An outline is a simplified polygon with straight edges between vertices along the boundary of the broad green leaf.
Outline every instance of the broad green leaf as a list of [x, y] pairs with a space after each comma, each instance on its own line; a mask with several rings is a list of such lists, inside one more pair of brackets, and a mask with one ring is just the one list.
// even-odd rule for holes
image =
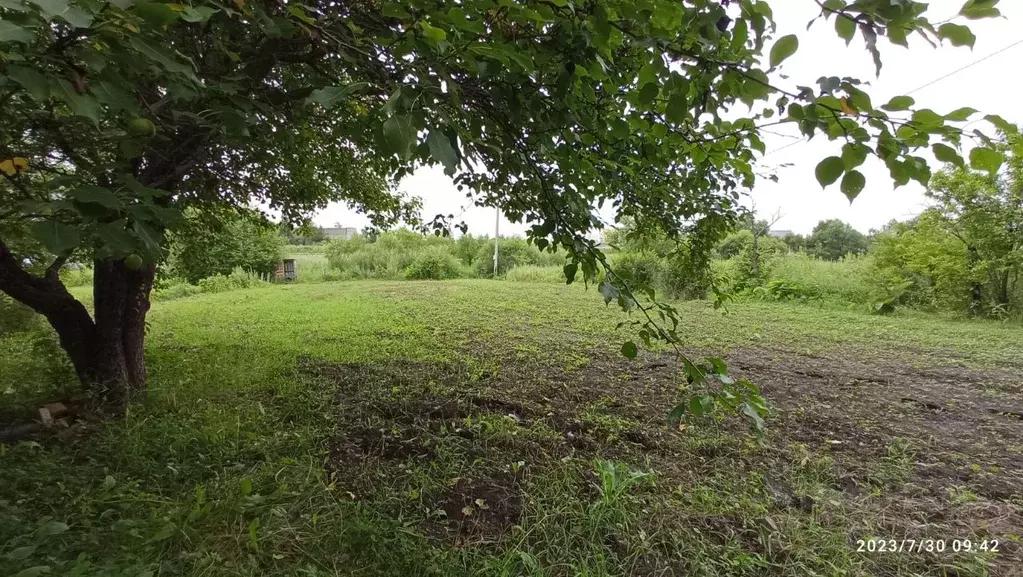
[[11, 22], [6, 20], [0, 20], [0, 42], [16, 42], [24, 44], [28, 44], [32, 42], [35, 37], [34, 33]]
[[858, 196], [865, 186], [866, 179], [863, 174], [855, 170], [847, 171], [840, 184], [841, 192], [849, 198], [850, 203]]
[[36, 566], [30, 567], [12, 575], [11, 577], [38, 577], [41, 575], [46, 575], [51, 573], [51, 567], [46, 565], [40, 565]]
[[16, 548], [9, 552], [6, 556], [8, 559], [16, 561], [22, 560], [32, 555], [36, 551], [36, 546], [31, 545]]
[[741, 413], [753, 420], [756, 431], [763, 431], [766, 427], [766, 423], [753, 405], [747, 402], [742, 404]]
[[161, 28], [173, 22], [181, 17], [182, 13], [172, 9], [170, 4], [159, 2], [138, 2], [131, 8], [135, 13], [154, 27]]
[[80, 242], [80, 233], [78, 229], [72, 226], [50, 220], [36, 222], [31, 228], [32, 235], [38, 240], [52, 253], [56, 255], [60, 255], [65, 253], [78, 246]]
[[977, 112], [975, 109], [968, 107], [962, 107], [948, 114], [946, 114], [944, 118], [951, 121], [964, 121]]
[[915, 100], [909, 96], [895, 96], [885, 105], [882, 108], [889, 111], [902, 111], [910, 109], [915, 104]]
[[844, 163], [845, 170], [851, 170], [863, 164], [870, 151], [869, 147], [860, 143], [847, 143], [843, 146], [842, 153], [842, 159]]
[[1003, 155], [994, 149], [983, 147], [978, 147], [971, 150], [969, 157], [970, 159], [970, 164], [973, 169], [987, 171], [991, 176], [995, 176], [1003, 163], [1004, 159]]
[[952, 163], [961, 168], [965, 166], [965, 162], [959, 153], [951, 147], [941, 143], [936, 143], [932, 145], [932, 150], [937, 160], [944, 163]]
[[435, 27], [425, 21], [420, 23], [420, 26], [425, 37], [435, 43], [438, 43], [446, 39], [446, 32], [442, 29]]
[[17, 66], [12, 64], [8, 68], [7, 75], [13, 80], [23, 87], [36, 100], [43, 103], [47, 102], [50, 97], [50, 91], [49, 82], [47, 78], [32, 68]]
[[972, 48], [976, 42], [976, 38], [970, 29], [966, 26], [949, 23], [944, 23], [938, 29], [938, 36], [943, 39], [947, 39], [951, 42], [953, 46], [968, 46]]
[[105, 80], [101, 80], [91, 85], [91, 91], [99, 102], [107, 106], [114, 111], [127, 111], [136, 112], [138, 109], [138, 103], [134, 94], [129, 92], [120, 86], [110, 81]]
[[78, 202], [97, 204], [107, 208], [114, 209], [120, 208], [121, 202], [115, 193], [105, 188], [89, 186], [76, 189], [71, 194]]
[[133, 251], [137, 244], [134, 237], [125, 230], [126, 220], [122, 219], [114, 222], [98, 226], [96, 230], [97, 234], [104, 244], [110, 248], [115, 256], [120, 256]]
[[654, 82], [648, 82], [642, 86], [639, 92], [639, 104], [643, 106], [648, 106], [655, 100], [659, 92], [659, 86]]
[[1012, 133], [1016, 131], [1016, 127], [1012, 124], [1000, 116], [999, 115], [989, 114], [984, 117], [984, 119], [993, 124], [997, 128], [1008, 133]]
[[403, 158], [407, 158], [409, 154], [409, 150], [415, 143], [417, 135], [411, 123], [411, 119], [407, 116], [391, 116], [383, 123], [383, 133], [388, 146], [392, 152], [396, 153]]
[[444, 166], [444, 172], [449, 176], [454, 175], [457, 169], [458, 161], [458, 153], [448, 136], [439, 130], [431, 130], [428, 135], [427, 142], [431, 156], [438, 162]]
[[96, 98], [89, 94], [79, 94], [68, 80], [61, 79], [57, 79], [51, 82], [50, 88], [52, 95], [65, 103], [75, 115], [81, 116], [92, 120], [95, 125], [99, 126], [100, 116], [102, 111]]
[[687, 403], [680, 403], [673, 408], [669, 413], [668, 418], [670, 422], [676, 423], [682, 419], [685, 414], [687, 410]]
[[155, 260], [161, 254], [161, 245], [162, 237], [158, 232], [148, 225], [138, 220], [132, 221], [132, 228], [137, 238], [141, 241], [146, 253], [151, 257], [150, 260]]
[[[181, 15], [181, 19], [187, 22], [194, 23], [205, 22], [215, 13], [220, 10], [206, 6], [186, 6]], [[296, 6], [289, 6], [289, 8], [295, 8], [298, 10]], [[316, 23], [314, 21], [307, 23]]]
[[330, 109], [335, 106], [351, 94], [361, 91], [369, 87], [368, 82], [355, 82], [342, 87], [330, 86], [317, 89], [313, 91], [307, 99], [307, 103], [318, 104]]
[[824, 189], [838, 180], [842, 175], [845, 170], [845, 164], [841, 157], [831, 156], [821, 161], [817, 166], [815, 170], [815, 175], [817, 180], [821, 185]]
[[176, 54], [168, 51], [167, 47], [157, 47], [147, 42], [136, 36], [132, 36], [129, 42], [130, 46], [142, 56], [159, 65], [168, 71], [173, 73], [185, 75], [191, 80], [198, 83], [191, 65], [184, 64], [178, 60]]
[[41, 536], [49, 536], [62, 534], [69, 530], [69, 526], [64, 523], [50, 520], [38, 528], [37, 534]]
[[1000, 11], [995, 7], [999, 0], [967, 0], [959, 13], [969, 19], [978, 19], [996, 17], [1000, 16]]
[[944, 118], [932, 110], [928, 109], [921, 109], [914, 112], [911, 118], [913, 123], [917, 124], [922, 128], [929, 128], [944, 126]]
[[563, 270], [566, 280], [566, 284], [571, 284], [574, 282], [578, 269], [577, 263], [567, 263], [569, 264], [564, 265]]
[[67, 0], [26, 0], [29, 2], [38, 6], [46, 19], [51, 20], [56, 17], [58, 17], [77, 28], [86, 28], [90, 26], [93, 20], [93, 16], [81, 9], [70, 5]]
[[779, 39], [770, 50], [770, 66], [774, 68], [791, 56], [798, 50], [799, 42], [798, 38], [794, 35], [790, 34]]
[[688, 114], [688, 104], [686, 95], [679, 91], [674, 91], [667, 104], [665, 115], [668, 121], [678, 124], [682, 124], [687, 120]]
[[635, 359], [638, 353], [638, 348], [636, 344], [632, 341], [627, 341], [621, 346], [621, 351], [622, 355], [629, 359]]
[[856, 24], [851, 17], [847, 17], [843, 15], [836, 15], [835, 26], [836, 34], [846, 42], [847, 46], [851, 43], [856, 31]]
[[697, 397], [691, 397], [689, 404], [689, 412], [695, 416], [699, 417], [708, 414], [713, 410], [714, 404], [714, 398], [710, 394]]

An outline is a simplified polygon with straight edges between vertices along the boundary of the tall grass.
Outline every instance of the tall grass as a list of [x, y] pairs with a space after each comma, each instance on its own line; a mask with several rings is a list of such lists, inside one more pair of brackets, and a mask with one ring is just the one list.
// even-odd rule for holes
[[772, 262], [769, 280], [778, 280], [801, 287], [809, 296], [827, 301], [861, 304], [870, 303], [875, 297], [877, 291], [870, 279], [871, 259], [866, 256], [851, 255], [839, 261], [831, 261], [816, 259], [802, 253], [783, 255]]

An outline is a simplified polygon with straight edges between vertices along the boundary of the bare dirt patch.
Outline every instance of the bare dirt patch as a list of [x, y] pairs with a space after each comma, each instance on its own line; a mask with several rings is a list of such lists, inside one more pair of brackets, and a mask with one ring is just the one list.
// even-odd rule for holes
[[[858, 359], [813, 357], [768, 350], [737, 350], [728, 357], [732, 372], [758, 382], [774, 409], [764, 441], [754, 441], [742, 421], [714, 419], [686, 422], [682, 428], [667, 422], [666, 412], [687, 395], [673, 359], [662, 357], [629, 363], [614, 353], [595, 351], [577, 369], [497, 351], [483, 358], [497, 369], [482, 374], [461, 363], [411, 363], [325, 366], [306, 362], [305, 373], [335, 385], [341, 416], [329, 466], [338, 484], [360, 499], [392, 499], [403, 515], [418, 514], [424, 533], [460, 546], [497, 544], [532, 511], [537, 475], [555, 468], [565, 459], [623, 461], [655, 471], [660, 489], [649, 505], [644, 531], [686, 530], [709, 536], [722, 547], [734, 542], [782, 567], [796, 554], [775, 542], [794, 539], [792, 531], [823, 530], [845, 535], [845, 546], [850, 552], [858, 539], [999, 539], [1000, 553], [975, 561], [981, 573], [955, 569], [957, 560], [926, 553], [900, 558], [875, 556], [859, 560], [871, 574], [896, 574], [945, 570], [947, 574], [1012, 575], [1023, 559], [1017, 540], [1023, 533], [1023, 427], [1014, 415], [1023, 412], [1020, 384], [1011, 373]], [[748, 509], [717, 513], [692, 508], [698, 489], [709, 481], [741, 493], [723, 495], [723, 500], [753, 500]], [[667, 545], [660, 553], [643, 555], [638, 564], [683, 573], [686, 566]], [[580, 487], [580, 501], [592, 500], [596, 484], [592, 479]]]

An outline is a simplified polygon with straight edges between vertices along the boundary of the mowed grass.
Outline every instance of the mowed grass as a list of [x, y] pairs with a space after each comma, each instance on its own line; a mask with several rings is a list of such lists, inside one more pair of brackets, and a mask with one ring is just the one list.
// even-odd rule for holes
[[[46, 566], [52, 574], [105, 575], [724, 575], [997, 574], [1017, 559], [1019, 491], [984, 493], [1007, 474], [968, 454], [954, 463], [956, 484], [925, 495], [913, 489], [926, 447], [911, 439], [881, 438], [876, 460], [835, 451], [830, 430], [802, 436], [802, 408], [783, 409], [762, 441], [733, 419], [687, 420], [681, 429], [667, 421], [666, 412], [691, 392], [655, 350], [630, 363], [616, 352], [628, 334], [613, 329], [625, 316], [582, 287], [474, 280], [442, 282], [365, 282], [281, 285], [155, 303], [148, 340], [151, 391], [121, 422], [83, 422], [57, 437], [0, 448], [0, 575]], [[734, 303], [725, 315], [702, 302], [680, 303], [688, 349], [744, 359], [845, 359], [890, 366], [988, 371], [1023, 359], [1019, 327], [918, 316], [876, 317], [857, 312], [778, 303]], [[1001, 538], [1002, 554], [858, 554], [856, 539], [897, 535], [919, 538]], [[905, 532], [892, 505], [913, 496], [967, 521], [982, 504], [1000, 526], [960, 525], [961, 533]], [[19, 366], [0, 357], [0, 379], [16, 384]], [[777, 361], [778, 371], [803, 371], [807, 368]], [[825, 391], [835, 384], [822, 376], [818, 386]], [[842, 404], [823, 409], [841, 417]]]

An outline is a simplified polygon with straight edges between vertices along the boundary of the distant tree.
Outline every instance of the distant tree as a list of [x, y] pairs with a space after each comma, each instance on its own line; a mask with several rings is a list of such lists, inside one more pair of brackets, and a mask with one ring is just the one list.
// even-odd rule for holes
[[838, 260], [849, 254], [864, 254], [868, 248], [866, 236], [839, 219], [821, 220], [814, 228], [807, 241], [810, 251], [819, 258], [827, 260]]
[[327, 241], [328, 238], [323, 228], [317, 226], [310, 220], [306, 219], [300, 226], [294, 227], [286, 223], [281, 223], [279, 226], [281, 234], [284, 238], [286, 243], [292, 245], [308, 245], [321, 244]]
[[795, 233], [788, 233], [781, 239], [788, 247], [791, 252], [805, 252], [808, 248], [808, 244], [807, 237], [803, 235]]
[[943, 170], [934, 176], [927, 191], [927, 196], [935, 201], [935, 210], [941, 217], [941, 223], [949, 233], [961, 242], [967, 254], [966, 266], [971, 272], [971, 311], [979, 312], [999, 309], [1006, 312], [1014, 305], [1013, 298], [1020, 287], [1020, 273], [1023, 268], [1023, 139], [1017, 136], [1010, 136], [1001, 147], [1006, 159], [1006, 170], [999, 176], [957, 168]]

